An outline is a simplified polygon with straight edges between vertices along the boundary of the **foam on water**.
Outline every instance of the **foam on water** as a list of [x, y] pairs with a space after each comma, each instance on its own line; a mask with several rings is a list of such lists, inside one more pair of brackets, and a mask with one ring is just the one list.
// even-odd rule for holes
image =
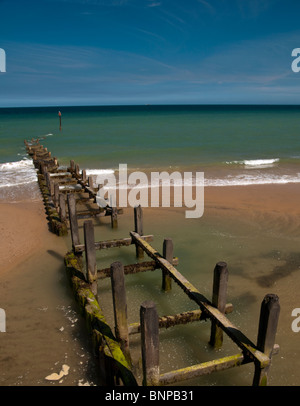
[[[247, 168], [242, 172], [239, 171], [235, 173], [225, 174], [221, 177], [213, 177], [208, 173], [204, 172], [204, 186], [223, 187], [230, 186], [262, 185], [273, 184], [277, 184], [300, 183], [300, 173], [288, 174], [280, 174], [272, 172], [260, 170], [255, 172], [253, 171], [247, 171], [247, 169], [252, 167], [258, 169], [270, 168], [271, 165], [279, 160], [272, 160], [239, 161], [244, 163]], [[89, 170], [89, 175], [94, 176], [96, 185], [105, 183], [106, 190], [117, 188], [118, 189], [128, 189], [137, 188], [142, 189], [150, 187], [157, 187], [157, 184], [152, 183], [151, 173], [140, 172], [132, 179], [129, 174], [127, 178], [127, 183], [119, 183], [119, 178], [113, 169], [105, 170], [96, 170]], [[182, 173], [177, 177], [172, 177], [172, 172], [170, 172], [169, 177], [161, 178], [159, 182], [159, 186], [182, 187], [192, 187], [196, 185], [196, 179], [195, 172]], [[203, 186], [199, 179], [197, 185]]]
[[252, 168], [262, 168], [273, 167], [274, 165], [275, 164], [279, 162], [279, 158], [274, 158], [270, 159], [256, 159], [248, 160], [234, 161], [230, 161], [226, 162], [226, 164], [231, 165], [233, 164], [238, 165], [242, 165], [247, 168], [249, 169]]
[[11, 187], [23, 185], [32, 183], [37, 181], [36, 170], [34, 167], [32, 160], [26, 158], [19, 161], [12, 162], [8, 162], [0, 164], [0, 188], [7, 187]]

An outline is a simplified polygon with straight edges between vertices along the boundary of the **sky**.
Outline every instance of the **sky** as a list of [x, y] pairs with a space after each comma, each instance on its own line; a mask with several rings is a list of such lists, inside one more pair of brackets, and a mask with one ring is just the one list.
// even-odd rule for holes
[[[300, 104], [300, 72], [292, 71], [293, 49], [300, 48], [300, 2], [292, 0], [39, 0], [0, 0], [0, 58], [0, 107], [31, 106], [175, 104]], [[3, 68], [5, 55], [5, 73]]]

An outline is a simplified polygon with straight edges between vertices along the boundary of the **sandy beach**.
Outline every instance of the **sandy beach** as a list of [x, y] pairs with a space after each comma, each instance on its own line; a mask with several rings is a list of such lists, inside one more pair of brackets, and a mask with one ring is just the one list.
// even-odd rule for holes
[[[94, 384], [89, 371], [94, 368], [94, 360], [90, 354], [89, 343], [83, 322], [77, 312], [72, 293], [67, 282], [64, 270], [63, 258], [68, 248], [65, 240], [49, 232], [43, 202], [26, 202], [22, 203], [0, 204], [1, 239], [0, 292], [1, 301], [0, 306], [6, 312], [6, 331], [0, 334], [1, 353], [0, 358], [1, 369], [0, 374], [0, 386], [42, 386], [65, 385], [70, 386], [87, 385]], [[96, 376], [93, 371], [92, 376]]]
[[1, 275], [10, 270], [15, 268], [24, 260], [40, 249], [43, 244], [43, 240], [48, 233], [48, 229], [43, 202], [36, 202], [2, 203], [0, 205], [0, 218], [1, 240], [1, 245], [2, 259], [0, 265], [0, 271]]

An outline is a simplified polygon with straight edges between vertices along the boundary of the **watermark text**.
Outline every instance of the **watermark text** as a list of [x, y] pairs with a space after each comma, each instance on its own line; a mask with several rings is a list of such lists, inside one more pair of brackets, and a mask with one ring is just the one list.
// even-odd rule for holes
[[148, 174], [138, 171], [128, 174], [127, 164], [119, 164], [119, 177], [117, 181], [115, 174], [109, 173], [102, 174], [97, 176], [97, 183], [101, 185], [97, 194], [97, 202], [99, 206], [104, 207], [108, 205], [121, 208], [141, 206], [142, 207], [185, 207], [189, 209], [185, 211], [185, 218], [198, 218], [202, 216], [204, 212], [204, 172], [198, 172], [194, 173], [188, 172], [181, 173], [177, 171], [170, 174], [166, 171], [160, 172], [152, 172]]
[[0, 308], [0, 332], [6, 332], [6, 315], [5, 310]]
[[6, 54], [4, 49], [0, 48], [0, 73], [5, 73], [6, 71]]
[[300, 70], [300, 48], [294, 48], [292, 51], [292, 57], [296, 57], [295, 58], [292, 62], [292, 63], [291, 67], [293, 72], [298, 73]]
[[291, 315], [292, 317], [296, 317], [292, 322], [291, 327], [293, 332], [298, 333], [300, 330], [300, 308], [294, 308]]

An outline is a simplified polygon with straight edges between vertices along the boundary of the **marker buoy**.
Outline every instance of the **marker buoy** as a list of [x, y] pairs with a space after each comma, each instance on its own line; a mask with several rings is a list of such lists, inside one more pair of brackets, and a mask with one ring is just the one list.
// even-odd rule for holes
[[61, 117], [62, 115], [60, 111], [58, 113], [60, 124], [59, 130], [60, 129], [61, 131]]

